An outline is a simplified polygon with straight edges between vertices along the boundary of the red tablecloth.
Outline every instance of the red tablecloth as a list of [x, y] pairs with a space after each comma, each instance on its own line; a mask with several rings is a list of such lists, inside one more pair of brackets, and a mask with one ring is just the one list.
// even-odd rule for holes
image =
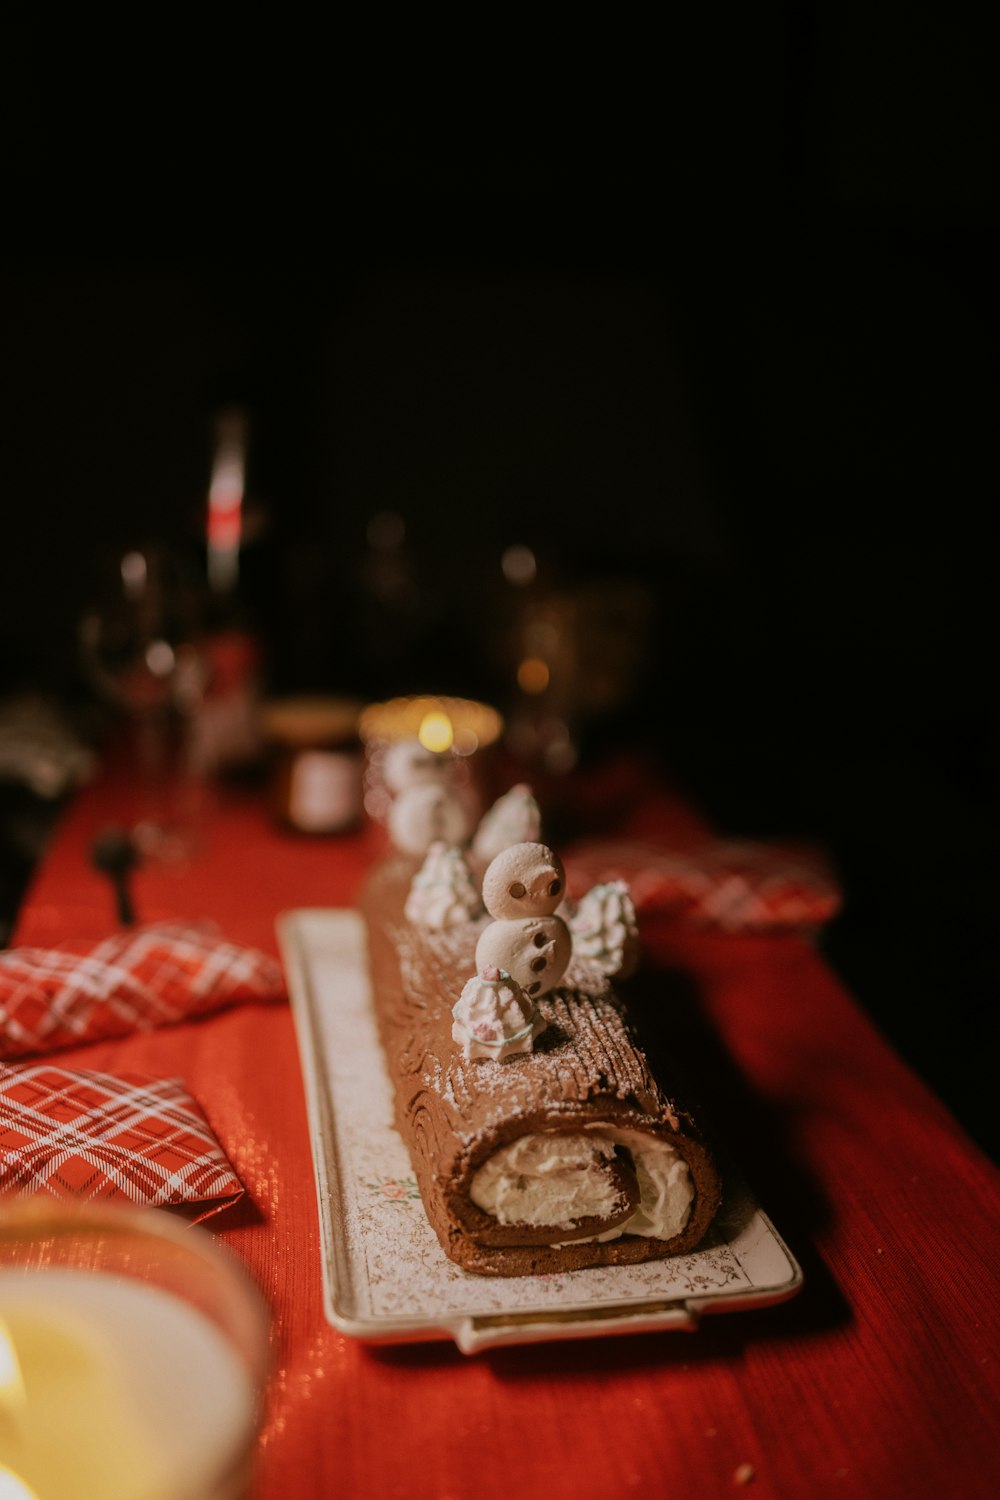
[[[760, 1497], [993, 1497], [1000, 1485], [1000, 1404], [998, 1400], [998, 1175], [939, 1102], [892, 1051], [808, 944], [795, 937], [736, 937], [648, 924], [645, 934], [650, 960], [686, 975], [700, 1021], [685, 1038], [714, 1119], [806, 1273], [805, 1289], [782, 1307], [707, 1319], [698, 1331], [598, 1339], [503, 1350], [467, 1359], [447, 1344], [371, 1349], [339, 1335], [324, 1321], [317, 1216], [300, 1070], [290, 1011], [284, 1006], [248, 1006], [151, 1034], [64, 1051], [66, 1065], [182, 1075], [199, 1101], [248, 1190], [247, 1200], [214, 1221], [212, 1231], [249, 1265], [275, 1310], [274, 1365], [258, 1458], [253, 1500], [365, 1495], [413, 1500], [528, 1500], [557, 1493], [593, 1500], [624, 1494], [709, 1500], [749, 1485]], [[212, 916], [228, 938], [276, 951], [274, 916], [289, 907], [350, 905], [363, 869], [380, 847], [375, 831], [316, 841], [281, 834], [252, 792], [219, 792], [203, 815], [203, 847], [186, 868], [139, 870], [134, 883], [140, 918]], [[14, 942], [28, 944], [106, 932], [113, 918], [109, 890], [87, 862], [89, 840], [121, 807], [121, 784], [110, 773], [83, 792], [65, 815], [24, 905]], [[681, 843], [700, 831], [691, 813], [628, 769], [596, 790], [605, 821], [618, 800], [617, 830], [672, 832]]]

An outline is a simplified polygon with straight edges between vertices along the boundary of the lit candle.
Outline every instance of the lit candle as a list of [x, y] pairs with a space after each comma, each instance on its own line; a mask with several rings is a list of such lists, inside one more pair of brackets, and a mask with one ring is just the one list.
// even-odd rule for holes
[[455, 736], [454, 727], [447, 713], [440, 710], [432, 710], [424, 715], [419, 727], [417, 737], [421, 745], [431, 752], [442, 754], [452, 749]]
[[[473, 700], [452, 697], [414, 696], [395, 698], [382, 703], [370, 704], [360, 715], [360, 734], [367, 746], [394, 743], [403, 740], [418, 739], [429, 749], [452, 750], [457, 756], [467, 756], [493, 745], [499, 738], [503, 725], [501, 715], [492, 707]], [[439, 743], [429, 743], [426, 734]]]
[[220, 1494], [217, 1485], [253, 1424], [254, 1392], [249, 1375], [223, 1336], [206, 1318], [167, 1292], [127, 1278], [58, 1269], [22, 1276], [0, 1275], [0, 1311], [21, 1384], [0, 1406], [0, 1498], [16, 1479], [37, 1500], [155, 1500]]
[[447, 781], [468, 802], [471, 816], [477, 817], [491, 792], [484, 756], [501, 737], [504, 721], [496, 709], [467, 697], [435, 697], [423, 694], [410, 697], [392, 697], [383, 703], [371, 703], [361, 711], [358, 727], [364, 746], [364, 808], [376, 822], [386, 822], [396, 788], [389, 786], [387, 759], [407, 745], [426, 751], [423, 757], [440, 756], [447, 760]]
[[483, 755], [498, 743], [504, 724], [498, 710], [475, 700], [446, 696], [421, 695], [395, 698], [367, 706], [360, 715], [359, 730], [366, 751], [365, 806], [370, 816], [381, 822], [386, 818], [392, 800], [383, 770], [386, 755], [393, 746], [418, 745], [431, 754], [450, 757], [450, 781], [454, 787], [467, 794], [477, 810], [487, 789], [478, 785], [483, 777]]

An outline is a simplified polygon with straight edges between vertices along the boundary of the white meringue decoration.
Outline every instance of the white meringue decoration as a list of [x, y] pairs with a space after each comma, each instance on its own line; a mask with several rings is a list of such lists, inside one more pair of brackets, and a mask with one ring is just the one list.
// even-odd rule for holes
[[465, 984], [460, 997], [453, 1007], [453, 1040], [462, 1044], [463, 1055], [467, 1060], [488, 1059], [502, 1061], [512, 1055], [531, 1052], [536, 1037], [546, 1028], [546, 1021], [512, 976], [499, 968], [487, 966]]
[[635, 908], [626, 882], [621, 879], [594, 886], [581, 898], [569, 920], [574, 958], [580, 956], [593, 962], [608, 976], [625, 978], [633, 972], [638, 962], [639, 942]]
[[446, 787], [432, 782], [410, 787], [401, 792], [390, 806], [387, 818], [388, 832], [395, 847], [403, 853], [423, 856], [435, 840], [457, 845], [466, 841], [471, 831], [472, 821], [466, 802]]
[[508, 847], [522, 842], [537, 842], [540, 836], [541, 818], [539, 806], [527, 784], [517, 783], [498, 799], [481, 819], [473, 841], [473, 853], [478, 859], [489, 861]]
[[558, 916], [538, 916], [515, 920], [496, 920], [484, 928], [477, 943], [476, 962], [478, 970], [495, 967], [507, 971], [531, 998], [546, 993], [557, 986], [565, 973], [572, 951], [571, 933], [565, 923]]
[[438, 930], [470, 921], [482, 911], [482, 903], [461, 849], [439, 840], [431, 844], [423, 864], [413, 877], [404, 910], [407, 919], [416, 925]]
[[510, 846], [494, 857], [484, 874], [483, 883], [483, 902], [489, 914], [497, 920], [508, 920], [536, 916], [551, 916], [564, 899], [566, 887], [565, 872], [561, 861], [551, 849], [538, 842], [524, 842]]
[[453, 769], [452, 756], [439, 754], [427, 749], [417, 740], [404, 740], [393, 743], [386, 748], [382, 761], [382, 776], [386, 786], [394, 794], [399, 794], [411, 787], [430, 783], [445, 784], [451, 779]]

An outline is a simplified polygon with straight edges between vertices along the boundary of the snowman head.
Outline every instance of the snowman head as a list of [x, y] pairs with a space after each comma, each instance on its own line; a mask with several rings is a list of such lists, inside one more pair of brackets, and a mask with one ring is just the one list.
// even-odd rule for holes
[[505, 849], [492, 860], [485, 873], [483, 881], [483, 901], [489, 914], [499, 921], [536, 916], [551, 916], [564, 899], [566, 884], [563, 864], [552, 850], [540, 843], [520, 843]]

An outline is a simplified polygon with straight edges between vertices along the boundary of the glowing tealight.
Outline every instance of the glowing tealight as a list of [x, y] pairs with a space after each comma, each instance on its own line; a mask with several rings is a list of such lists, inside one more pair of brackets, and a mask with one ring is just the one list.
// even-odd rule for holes
[[423, 716], [418, 732], [419, 743], [426, 749], [434, 753], [444, 753], [452, 747], [454, 739], [454, 730], [451, 720], [444, 712], [432, 711]]
[[220, 1495], [221, 1480], [233, 1473], [252, 1431], [255, 1395], [251, 1380], [237, 1353], [213, 1322], [172, 1294], [134, 1279], [59, 1268], [0, 1274], [0, 1298], [8, 1334], [7, 1365], [19, 1364], [24, 1387], [21, 1399], [0, 1409], [0, 1500], [173, 1500], [181, 1494], [194, 1500]]
[[7, 1327], [0, 1317], [0, 1414], [9, 1410], [11, 1406], [23, 1397], [23, 1381], [17, 1355]]
[[0, 1500], [38, 1500], [37, 1493], [14, 1474], [11, 1470], [0, 1464]]
[[[425, 747], [439, 753], [441, 749], [454, 748], [458, 754], [469, 754], [474, 749], [488, 747], [497, 741], [502, 733], [503, 721], [498, 712], [490, 706], [471, 700], [446, 696], [408, 696], [368, 705], [359, 716], [359, 733], [368, 750], [403, 740], [418, 738]], [[443, 743], [430, 744], [424, 737], [424, 727], [429, 721], [439, 724], [447, 722], [450, 737]]]

